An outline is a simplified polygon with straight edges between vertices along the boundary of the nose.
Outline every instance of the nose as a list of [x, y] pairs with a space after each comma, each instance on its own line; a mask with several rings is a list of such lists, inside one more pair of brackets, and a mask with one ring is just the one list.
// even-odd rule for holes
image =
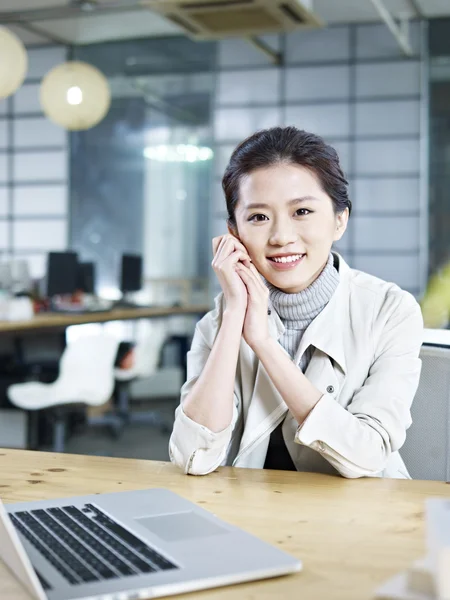
[[293, 226], [289, 223], [280, 221], [278, 222], [274, 222], [272, 229], [270, 233], [269, 244], [273, 246], [277, 246], [282, 247], [286, 246], [297, 241], [298, 236]]

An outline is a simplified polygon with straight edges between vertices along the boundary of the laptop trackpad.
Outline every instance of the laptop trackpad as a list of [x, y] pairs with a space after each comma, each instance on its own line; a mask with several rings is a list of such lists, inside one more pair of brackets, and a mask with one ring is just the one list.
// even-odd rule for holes
[[165, 541], [172, 542], [196, 538], [207, 537], [220, 534], [227, 533], [226, 529], [193, 512], [185, 512], [153, 517], [144, 517], [136, 519], [136, 522], [149, 530]]

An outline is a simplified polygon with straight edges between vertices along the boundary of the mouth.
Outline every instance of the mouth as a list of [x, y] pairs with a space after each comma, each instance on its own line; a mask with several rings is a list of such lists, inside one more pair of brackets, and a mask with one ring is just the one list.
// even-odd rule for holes
[[269, 257], [267, 258], [271, 265], [275, 270], [281, 271], [290, 270], [294, 268], [300, 264], [306, 255], [306, 254], [289, 254], [284, 255], [280, 255]]

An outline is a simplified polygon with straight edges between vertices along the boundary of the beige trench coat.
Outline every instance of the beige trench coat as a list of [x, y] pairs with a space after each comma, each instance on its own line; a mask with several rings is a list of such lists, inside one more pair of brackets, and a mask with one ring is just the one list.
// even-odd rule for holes
[[[174, 427], [169, 446], [171, 460], [187, 473], [200, 475], [209, 473], [221, 465], [233, 465], [238, 467], [263, 468], [270, 435], [281, 421], [284, 441], [298, 471], [338, 473], [345, 477], [380, 476], [408, 479], [408, 472], [398, 452], [405, 440], [406, 432], [411, 423], [410, 408], [418, 385], [421, 366], [419, 357], [423, 327], [421, 311], [413, 296], [398, 287], [367, 274], [351, 269], [339, 255], [335, 255], [339, 266], [340, 282], [330, 302], [305, 331], [294, 360], [297, 365], [307, 347], [311, 345], [316, 349], [304, 375], [324, 394], [300, 428], [259, 360], [242, 338], [234, 389], [234, 408], [232, 422], [225, 430], [215, 433], [188, 418], [183, 411], [183, 402], [195, 383], [207, 360], [220, 326], [224, 307], [223, 294], [216, 297], [215, 306], [197, 325], [191, 349], [188, 355], [188, 378], [181, 391], [181, 402], [176, 412]], [[268, 330], [275, 339], [279, 339], [285, 328], [272, 306]]]

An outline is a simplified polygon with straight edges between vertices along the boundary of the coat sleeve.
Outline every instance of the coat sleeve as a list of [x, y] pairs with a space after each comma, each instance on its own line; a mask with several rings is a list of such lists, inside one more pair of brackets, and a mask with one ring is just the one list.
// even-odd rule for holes
[[[238, 398], [234, 393], [233, 416], [230, 425], [225, 429], [219, 432], [214, 432], [192, 420], [183, 412], [183, 403], [195, 384], [209, 357], [211, 348], [201, 330], [202, 321], [196, 328], [191, 348], [187, 355], [187, 382], [182, 386], [180, 404], [176, 410], [174, 426], [169, 445], [169, 453], [171, 461], [182, 469], [186, 474], [205, 475], [216, 469], [225, 460], [234, 427], [238, 417]], [[211, 318], [208, 314], [205, 319]], [[215, 401], [211, 397], [211, 402]]]
[[411, 424], [410, 408], [418, 386], [421, 368], [419, 354], [422, 342], [423, 323], [420, 308], [412, 296], [404, 291], [377, 338], [373, 361], [364, 385], [355, 393], [348, 407], [342, 407], [329, 393], [323, 396], [297, 431], [295, 441], [316, 450], [336, 468], [344, 477], [353, 478], [378, 475], [385, 467], [391, 453], [400, 449], [405, 440], [406, 431]]

